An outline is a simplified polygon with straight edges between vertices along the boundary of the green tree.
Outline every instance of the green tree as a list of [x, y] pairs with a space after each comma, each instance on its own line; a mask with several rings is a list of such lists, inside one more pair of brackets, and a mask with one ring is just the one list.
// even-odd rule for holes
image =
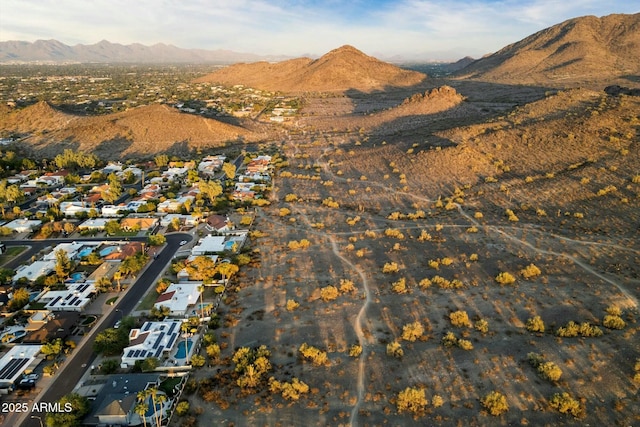
[[225, 174], [228, 179], [232, 180], [235, 178], [236, 172], [236, 166], [232, 163], [225, 162], [222, 166], [222, 170]]
[[107, 356], [112, 356], [119, 355], [128, 344], [128, 332], [121, 331], [119, 327], [118, 329], [113, 328], [109, 328], [96, 335], [96, 337], [93, 343], [93, 348], [95, 352]]
[[105, 225], [104, 229], [107, 235], [115, 235], [120, 232], [120, 225], [118, 221], [116, 220], [110, 220], [105, 223]]
[[160, 246], [166, 243], [166, 237], [162, 234], [153, 234], [148, 236], [148, 244], [151, 246]]
[[64, 250], [61, 249], [55, 252], [56, 262], [55, 267], [56, 275], [60, 282], [64, 282], [74, 268], [74, 264], [69, 258], [68, 253]]
[[[61, 408], [65, 409], [64, 411], [48, 412], [45, 418], [46, 424], [49, 427], [73, 427], [80, 426], [84, 416], [87, 415], [90, 409], [89, 401], [84, 397], [76, 393], [72, 393], [62, 397], [59, 402]], [[70, 411], [66, 410], [69, 406]]]
[[200, 190], [203, 195], [209, 198], [210, 203], [214, 203], [216, 199], [223, 191], [221, 184], [218, 181], [200, 181], [198, 185]]
[[154, 157], [154, 161], [157, 167], [164, 167], [168, 165], [169, 159], [168, 155], [164, 154], [159, 154]]
[[399, 393], [396, 400], [396, 405], [398, 413], [403, 413], [408, 412], [417, 415], [423, 414], [424, 410], [428, 403], [424, 389], [408, 387]]
[[215, 261], [210, 257], [205, 255], [201, 255], [195, 257], [190, 263], [186, 265], [186, 270], [189, 275], [190, 279], [201, 281], [205, 283], [211, 283], [215, 275], [218, 271]]
[[9, 310], [16, 311], [24, 307], [29, 301], [29, 291], [25, 288], [19, 288], [14, 291], [11, 299], [8, 303]]

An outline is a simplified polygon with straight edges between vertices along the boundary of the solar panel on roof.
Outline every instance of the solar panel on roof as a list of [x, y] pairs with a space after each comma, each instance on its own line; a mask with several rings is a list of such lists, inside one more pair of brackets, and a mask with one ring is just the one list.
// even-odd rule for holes
[[0, 370], [0, 379], [9, 379], [16, 375], [16, 373], [20, 370], [29, 362], [29, 358], [18, 358], [12, 359]]
[[172, 334], [173, 331], [178, 324], [177, 322], [172, 322], [167, 333], [170, 334]]
[[61, 298], [60, 296], [59, 296], [55, 298], [48, 304], [51, 306], [55, 305]]
[[152, 347], [154, 350], [159, 347], [158, 346], [164, 335], [165, 334], [159, 334], [158, 337]]

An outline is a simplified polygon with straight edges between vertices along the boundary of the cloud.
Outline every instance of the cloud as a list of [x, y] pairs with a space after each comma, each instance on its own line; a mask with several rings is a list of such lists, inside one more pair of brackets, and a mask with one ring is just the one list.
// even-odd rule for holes
[[3, 0], [0, 28], [0, 39], [36, 40], [54, 38], [69, 44], [81, 43], [90, 44], [103, 39], [124, 44], [136, 42], [150, 44], [161, 42], [187, 48], [224, 49], [257, 53], [299, 55], [305, 53], [320, 54], [344, 44], [351, 44], [366, 52], [387, 55], [426, 55], [446, 51], [450, 55], [479, 55], [497, 50], [532, 33], [570, 18], [589, 14], [634, 13], [633, 7], [626, 0], [599, 1], [585, 0], [357, 0], [346, 2], [339, 0], [236, 0], [232, 1], [222, 0]]

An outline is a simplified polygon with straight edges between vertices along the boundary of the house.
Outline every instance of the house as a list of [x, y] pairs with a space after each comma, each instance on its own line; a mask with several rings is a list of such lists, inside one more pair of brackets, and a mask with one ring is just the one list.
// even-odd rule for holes
[[75, 217], [78, 213], [82, 212], [89, 213], [93, 209], [92, 205], [86, 202], [61, 202], [59, 206], [61, 212], [67, 217]]
[[159, 222], [157, 218], [147, 217], [138, 218], [130, 217], [121, 219], [120, 226], [121, 230], [130, 231], [138, 230], [141, 231], [147, 231], [157, 226]]
[[4, 225], [4, 227], [8, 228], [18, 233], [32, 232], [38, 228], [42, 223], [40, 220], [29, 220], [24, 218], [20, 218], [12, 221]]
[[17, 283], [20, 279], [24, 278], [31, 282], [35, 281], [38, 277], [42, 276], [46, 276], [55, 270], [56, 260], [40, 260], [31, 263], [22, 265], [17, 269], [15, 274], [12, 279], [13, 283]]
[[78, 324], [80, 317], [80, 313], [71, 311], [60, 311], [53, 314], [53, 318], [49, 318], [47, 322], [39, 329], [30, 331], [23, 340], [23, 343], [44, 343], [59, 338], [63, 340], [70, 336]]
[[189, 226], [193, 226], [197, 225], [200, 220], [198, 216], [191, 215], [187, 215], [171, 213], [166, 215], [160, 219], [160, 226], [167, 227], [175, 221], [177, 221], [182, 225]]
[[208, 156], [202, 159], [202, 160], [198, 165], [198, 173], [205, 176], [214, 176], [216, 172], [220, 170], [223, 164], [226, 160], [226, 156], [220, 155], [214, 156]]
[[206, 223], [205, 227], [212, 232], [223, 232], [231, 230], [233, 227], [228, 217], [229, 216], [217, 215], [211, 215], [206, 218]]
[[39, 302], [45, 303], [45, 309], [52, 311], [67, 311], [82, 312], [93, 299], [96, 293], [94, 285], [90, 283], [71, 283], [66, 290], [52, 291], [48, 291], [40, 298]]
[[120, 204], [118, 205], [106, 205], [102, 206], [101, 211], [101, 216], [111, 218], [124, 216], [128, 210], [124, 204]]
[[202, 285], [202, 282], [183, 282], [176, 284], [170, 284], [166, 291], [159, 295], [154, 305], [157, 310], [164, 306], [170, 310], [169, 315], [175, 317], [187, 317], [190, 308], [197, 304], [201, 293], [199, 290]]
[[42, 360], [37, 357], [41, 349], [41, 345], [16, 345], [9, 350], [0, 360], [0, 388], [6, 389], [11, 387], [25, 372], [33, 370]]
[[123, 260], [130, 256], [136, 255], [138, 252], [142, 252], [144, 248], [144, 244], [141, 242], [130, 242], [120, 247], [116, 250], [110, 250], [109, 253], [105, 253], [105, 255], [101, 255], [105, 261]]
[[37, 186], [41, 186], [49, 188], [60, 186], [64, 184], [64, 177], [59, 175], [51, 176], [53, 175], [45, 175], [40, 177], [35, 180]]
[[112, 220], [108, 218], [92, 218], [83, 222], [77, 226], [77, 230], [104, 230], [105, 226], [107, 222]]
[[66, 252], [68, 258], [71, 260], [79, 259], [78, 253], [79, 253], [81, 249], [88, 245], [90, 246], [94, 246], [97, 244], [92, 244], [81, 242], [73, 242], [69, 243], [61, 243], [55, 246], [52, 251], [45, 255], [43, 258], [44, 261], [57, 261], [57, 255], [58, 251], [62, 251]]
[[[135, 407], [138, 403], [137, 398], [138, 393], [150, 388], [157, 388], [161, 382], [161, 375], [154, 373], [137, 373], [131, 374], [110, 375], [104, 383], [81, 387], [78, 392], [92, 400], [91, 411], [84, 419], [82, 424], [90, 426], [130, 426], [153, 425], [155, 416], [154, 406], [151, 401], [146, 402], [149, 408], [144, 421], [135, 411]], [[162, 408], [158, 407], [157, 412], [161, 411], [166, 416], [167, 410], [173, 403], [167, 399]]]
[[191, 249], [191, 254], [196, 256], [201, 255], [212, 254], [224, 251], [225, 249], [225, 236], [219, 236], [207, 235], [199, 240], [197, 244]]
[[176, 344], [180, 335], [182, 321], [178, 320], [165, 320], [161, 321], [148, 321], [143, 324], [141, 328], [131, 330], [129, 336], [129, 345], [123, 351], [121, 366], [124, 369], [134, 366], [136, 361], [141, 361], [149, 357], [153, 357], [160, 358], [164, 355], [168, 355]]
[[118, 270], [120, 266], [120, 261], [105, 261], [95, 270], [86, 278], [85, 283], [90, 283], [94, 284], [103, 278], [112, 279]]

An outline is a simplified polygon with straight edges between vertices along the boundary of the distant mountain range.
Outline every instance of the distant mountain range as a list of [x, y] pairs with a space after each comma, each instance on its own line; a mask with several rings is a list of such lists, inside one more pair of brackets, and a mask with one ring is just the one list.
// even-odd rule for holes
[[279, 61], [289, 58], [285, 56], [268, 56], [224, 50], [185, 49], [161, 43], [148, 46], [136, 43], [124, 45], [103, 40], [95, 44], [70, 46], [55, 40], [39, 40], [35, 42], [15, 41], [0, 42], [0, 63], [26, 63], [31, 62], [54, 63], [158, 63], [197, 63], [230, 64], [240, 62], [271, 61]]

